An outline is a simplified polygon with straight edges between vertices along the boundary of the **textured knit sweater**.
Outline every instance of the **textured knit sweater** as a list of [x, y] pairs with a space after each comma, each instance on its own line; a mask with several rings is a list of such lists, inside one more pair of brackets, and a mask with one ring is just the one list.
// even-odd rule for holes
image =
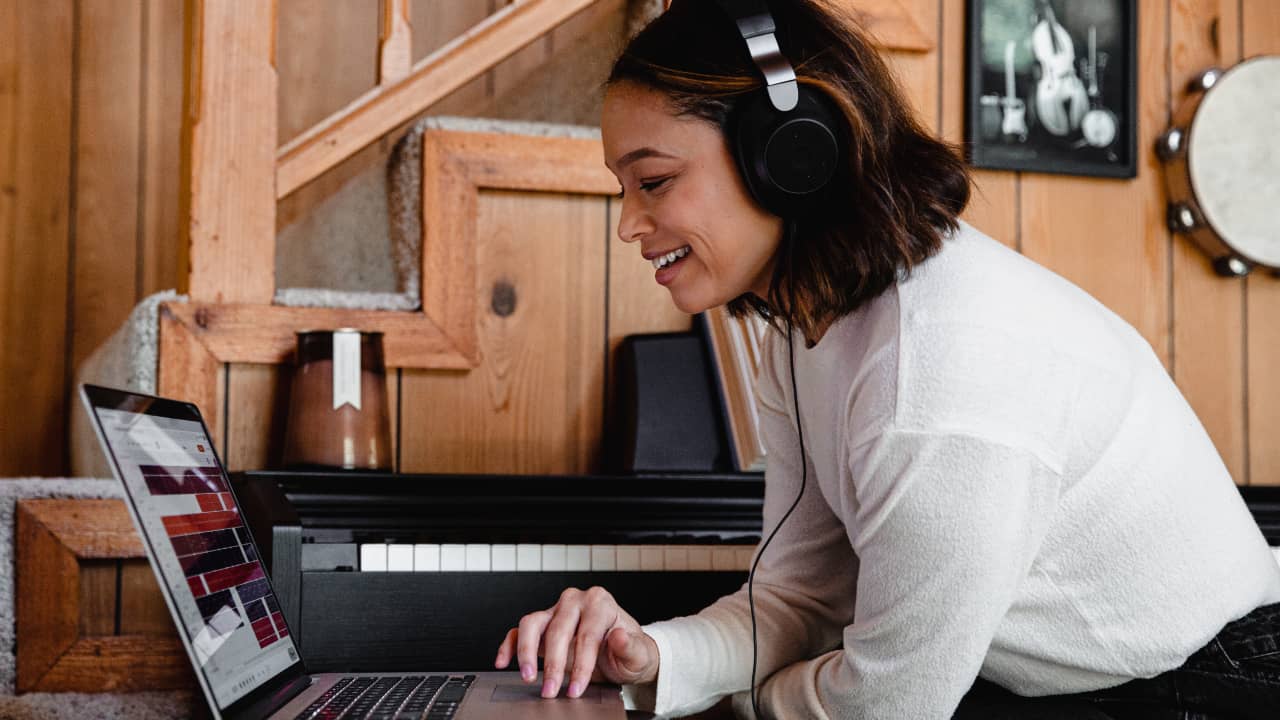
[[[807, 480], [798, 506], [761, 557], [754, 583], [761, 709], [766, 716], [782, 718], [949, 718], [978, 675], [1026, 697], [1094, 690], [1174, 669], [1231, 621], [1280, 598], [1280, 571], [1211, 440], [1143, 336], [1080, 288], [964, 224], [935, 255], [870, 303], [834, 323], [813, 349], [795, 336], [795, 369]], [[734, 693], [735, 708], [750, 715], [752, 636], [746, 587], [697, 614], [645, 626], [660, 650], [657, 684], [623, 689], [633, 705], [665, 715], [690, 714]], [[773, 332], [767, 344], [758, 385], [761, 423], [768, 455], [764, 512], [766, 538], [801, 491], [802, 468], [786, 336]]]

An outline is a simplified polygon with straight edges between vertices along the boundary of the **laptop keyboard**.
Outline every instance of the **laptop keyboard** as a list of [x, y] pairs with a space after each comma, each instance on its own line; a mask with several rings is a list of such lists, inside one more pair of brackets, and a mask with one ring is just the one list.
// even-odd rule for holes
[[434, 675], [428, 677], [418, 676], [394, 677], [343, 677], [300, 714], [294, 720], [345, 720], [357, 718], [367, 720], [447, 720], [453, 717], [463, 698], [475, 679], [474, 674], [458, 677]]

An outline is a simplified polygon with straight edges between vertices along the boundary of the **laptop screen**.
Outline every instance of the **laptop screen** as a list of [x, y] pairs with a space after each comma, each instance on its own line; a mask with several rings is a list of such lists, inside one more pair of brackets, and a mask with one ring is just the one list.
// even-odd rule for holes
[[190, 405], [109, 390], [112, 402], [102, 402], [96, 388], [86, 388], [86, 396], [126, 489], [152, 555], [189, 648], [219, 709], [224, 709], [300, 661], [298, 653], [286, 627], [278, 603], [202, 423]]

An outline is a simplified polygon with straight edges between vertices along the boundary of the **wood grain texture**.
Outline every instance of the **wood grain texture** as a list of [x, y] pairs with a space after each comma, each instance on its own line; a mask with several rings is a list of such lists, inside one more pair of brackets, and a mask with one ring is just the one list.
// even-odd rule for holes
[[[1280, 436], [1280, 379], [1274, 369], [1280, 354], [1280, 324], [1275, 319], [1280, 316], [1280, 279], [1264, 274], [1256, 274], [1246, 279], [1247, 329], [1247, 369], [1249, 446], [1249, 479], [1252, 484], [1280, 485], [1280, 448], [1274, 440]], [[1270, 0], [1241, 0], [1241, 17], [1240, 50], [1243, 57], [1280, 53], [1280, 4]]]
[[849, 4], [880, 47], [892, 51], [926, 53], [936, 49], [938, 42], [936, 25], [926, 25], [917, 11], [922, 7], [911, 0], [855, 0]]
[[40, 505], [32, 501], [20, 501], [17, 506], [15, 524], [16, 583], [15, 618], [17, 673], [16, 686], [19, 693], [36, 688], [42, 679], [79, 636], [79, 606], [78, 569], [76, 557], [61, 541], [57, 533], [46, 525]]
[[[1207, 257], [1186, 237], [1175, 235], [1172, 240], [1172, 283], [1173, 321], [1172, 376], [1213, 440], [1232, 476], [1239, 485], [1247, 483], [1244, 368], [1244, 280], [1221, 278], [1213, 270]], [[1171, 91], [1169, 110], [1173, 112], [1188, 99], [1186, 84], [1208, 68], [1234, 64], [1235, 48], [1215, 48], [1212, 27], [1221, 20], [1220, 5], [1233, 4], [1235, 0], [1171, 0], [1169, 21], [1170, 37], [1170, 61], [1168, 87]]]
[[275, 181], [274, 155], [277, 144], [275, 48], [275, 0], [245, 4], [231, 0], [199, 0], [192, 5], [188, 20], [195, 43], [187, 55], [189, 83], [183, 129], [184, 165], [184, 193], [182, 231], [189, 246], [190, 272], [188, 286], [193, 301], [271, 303], [274, 293]]
[[597, 466], [603, 399], [604, 327], [604, 246], [600, 239], [608, 217], [603, 197], [484, 191], [477, 206], [477, 303], [484, 309], [479, 319], [482, 364], [468, 374], [404, 371], [402, 378], [402, 467], [407, 472], [581, 473]]
[[284, 365], [230, 363], [227, 383], [228, 403], [233, 410], [229, 415], [227, 426], [227, 450], [224, 460], [229, 472], [275, 467], [280, 460], [286, 424], [292, 367]]
[[1139, 71], [1138, 126], [1138, 177], [1129, 181], [1025, 173], [1021, 181], [1021, 227], [1022, 249], [1027, 256], [1074, 282], [1127, 320], [1144, 336], [1167, 366], [1169, 351], [1169, 235], [1165, 227], [1161, 169], [1151, 149], [1168, 116], [1167, 99], [1161, 89], [1167, 81], [1166, 4], [1145, 1], [1139, 9], [1137, 66]]
[[[940, 56], [936, 43], [926, 51], [891, 51], [883, 54], [922, 124], [936, 134], [941, 134], [939, 92]], [[930, 35], [936, 35], [940, 20], [940, 8], [937, 0], [899, 0], [902, 6], [916, 24], [922, 28], [929, 28]]]
[[147, 635], [121, 635], [117, 636], [86, 636], [76, 641], [32, 690], [47, 692], [126, 692], [148, 690], [186, 689], [194, 685], [190, 661], [177, 636], [163, 638]]
[[397, 81], [408, 75], [412, 66], [412, 35], [409, 0], [382, 0], [379, 48], [379, 67], [378, 80], [379, 84], [386, 84]]
[[188, 326], [179, 311], [188, 308], [185, 304], [162, 304], [159, 309], [160, 314], [157, 395], [195, 403], [211, 433], [215, 444], [226, 454], [223, 427], [225, 393], [226, 389], [223, 361], [213, 355], [190, 328], [201, 325], [195, 318]]
[[80, 635], [114, 635], [116, 627], [116, 592], [118, 584], [118, 562], [113, 560], [82, 561], [79, 566], [79, 604], [80, 614], [79, 631]]
[[179, 209], [179, 189], [181, 185], [181, 145], [183, 106], [183, 36], [185, 3], [162, 0], [145, 0], [143, 22], [144, 74], [141, 153], [142, 181], [140, 223], [140, 298], [168, 288], [185, 291], [188, 275], [187, 247], [177, 240], [180, 234]]
[[[380, 36], [383, 20], [378, 2], [363, 0], [278, 0], [276, 63], [278, 74], [278, 146], [286, 143], [376, 86], [378, 82]], [[401, 0], [385, 0], [390, 7]]]
[[[116, 560], [142, 558], [143, 548], [122, 500], [20, 500], [17, 507], [17, 597], [16, 636], [19, 692], [89, 692], [172, 689], [190, 687], [191, 669], [170, 621], [167, 633], [114, 635]], [[111, 610], [109, 626], [104, 615], [106, 600], [100, 596], [109, 591]]]
[[[389, 366], [403, 367], [464, 369], [474, 366], [478, 360], [473, 356], [463, 355], [452, 340], [432, 321], [420, 313], [284, 307], [285, 306], [188, 303], [165, 305], [168, 321], [181, 327], [183, 333], [175, 333], [177, 343], [193, 343], [214, 361], [277, 364], [287, 361], [296, 344], [296, 332], [304, 329], [350, 327], [383, 332], [386, 357]], [[161, 379], [168, 364], [164, 348], [165, 315], [162, 315]], [[203, 366], [199, 372], [213, 372]]]
[[[964, 96], [966, 59], [965, 38], [967, 15], [965, 3], [944, 1], [941, 5], [941, 31], [939, 72], [940, 78], [940, 134], [942, 138], [962, 149], [965, 137], [965, 100]], [[1012, 248], [1018, 249], [1018, 192], [1019, 174], [1014, 172], [971, 169], [973, 182], [970, 201], [962, 217], [965, 221]]]
[[0, 230], [0, 356], [0, 462], [6, 475], [60, 475], [65, 468], [66, 394], [70, 197], [73, 4], [68, 0], [35, 3], [10, 3], [16, 7], [0, 12], [0, 17], [15, 25], [5, 35], [6, 53], [15, 58], [18, 66], [9, 72], [10, 84], [0, 109], [7, 131], [0, 139], [7, 177], [0, 177], [0, 191], [5, 197], [7, 223]]
[[120, 594], [119, 609], [120, 617], [119, 634], [124, 635], [140, 634], [145, 635], [172, 636], [177, 641], [174, 622], [159, 588], [154, 572], [146, 558], [120, 560]]
[[143, 0], [81, 0], [77, 68], [76, 124], [77, 160], [74, 180], [75, 208], [72, 265], [72, 328], [69, 361], [71, 371], [119, 327], [138, 299], [137, 271], [139, 266], [137, 235], [140, 178], [139, 173]]
[[[432, 0], [412, 0], [410, 10], [411, 23], [413, 27], [412, 46], [412, 58], [415, 65], [454, 39], [484, 20], [493, 10], [493, 0], [456, 0], [447, 4]], [[483, 74], [461, 85], [430, 107], [429, 114], [448, 115], [456, 114], [467, 115], [474, 114], [470, 109], [483, 107], [488, 98], [492, 96], [492, 70], [486, 70]]]
[[276, 187], [277, 197], [283, 197], [407, 120], [562, 22], [594, 0], [522, 0], [495, 13], [415, 66], [412, 74], [393, 86], [375, 88], [280, 149]]

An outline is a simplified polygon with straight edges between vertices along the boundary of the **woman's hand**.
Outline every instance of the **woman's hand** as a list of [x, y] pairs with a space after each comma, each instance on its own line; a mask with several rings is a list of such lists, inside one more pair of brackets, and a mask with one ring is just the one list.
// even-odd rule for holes
[[544, 657], [544, 681], [541, 694], [547, 698], [556, 697], [567, 669], [570, 673], [569, 697], [580, 697], [591, 680], [604, 680], [620, 684], [639, 684], [656, 681], [659, 662], [657, 643], [642, 631], [637, 621], [621, 609], [611, 594], [599, 586], [584, 591], [573, 588], [566, 589], [553, 607], [523, 616], [517, 627], [510, 630], [498, 650], [494, 665], [500, 669], [508, 667], [514, 652], [523, 679], [527, 684], [536, 678], [538, 657]]

